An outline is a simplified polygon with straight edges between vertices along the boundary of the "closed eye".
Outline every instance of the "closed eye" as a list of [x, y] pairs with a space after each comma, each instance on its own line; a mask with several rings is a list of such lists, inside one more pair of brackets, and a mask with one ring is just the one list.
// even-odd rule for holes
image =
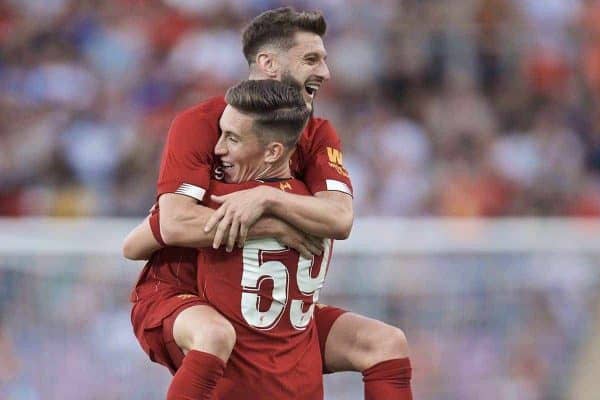
[[226, 140], [232, 143], [237, 143], [240, 141], [238, 136], [229, 131], [225, 131], [223, 134], [225, 140]]

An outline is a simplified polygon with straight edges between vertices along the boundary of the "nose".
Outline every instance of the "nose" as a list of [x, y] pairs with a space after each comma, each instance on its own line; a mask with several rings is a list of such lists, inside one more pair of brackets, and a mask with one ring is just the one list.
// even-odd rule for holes
[[221, 156], [226, 154], [227, 152], [226, 145], [225, 147], [224, 140], [224, 135], [221, 135], [215, 146], [214, 151], [215, 155], [217, 155]]
[[318, 75], [325, 81], [330, 79], [330, 72], [327, 64], [325, 60], [322, 60], [322, 61], [319, 68]]

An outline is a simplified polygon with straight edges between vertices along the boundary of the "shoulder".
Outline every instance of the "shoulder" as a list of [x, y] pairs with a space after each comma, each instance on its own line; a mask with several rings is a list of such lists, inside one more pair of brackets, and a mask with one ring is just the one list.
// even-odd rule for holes
[[[168, 141], [171, 143], [176, 143], [193, 148], [207, 146], [212, 149], [212, 147], [218, 138], [219, 134], [219, 121], [226, 104], [221, 96], [203, 102], [182, 111], [176, 115], [171, 124], [168, 135]], [[198, 140], [198, 138], [204, 139], [206, 140]]]
[[326, 134], [335, 133], [335, 129], [330, 121], [326, 119], [317, 117], [311, 117], [307, 125], [306, 133], [314, 135], [321, 135]]
[[287, 180], [279, 182], [276, 187], [283, 191], [295, 194], [302, 195], [309, 195], [311, 194], [306, 185], [303, 181], [295, 178], [292, 178]]
[[225, 99], [222, 96], [209, 99], [186, 109], [178, 113], [175, 117], [173, 123], [175, 125], [183, 124], [186, 125], [190, 124], [206, 126], [210, 126], [216, 129], [218, 129], [219, 120], [226, 106]]
[[329, 120], [321, 118], [311, 117], [299, 141], [299, 146], [309, 150], [319, 143], [335, 141], [339, 140], [337, 132]]
[[298, 163], [297, 168], [301, 171], [315, 163], [315, 157], [318, 157], [331, 149], [337, 149], [341, 147], [340, 139], [331, 122], [326, 119], [312, 117], [308, 123], [298, 142], [297, 148], [296, 157]]
[[293, 193], [301, 195], [312, 195], [310, 191], [304, 182], [298, 179], [292, 178], [294, 179], [291, 179], [292, 183]]

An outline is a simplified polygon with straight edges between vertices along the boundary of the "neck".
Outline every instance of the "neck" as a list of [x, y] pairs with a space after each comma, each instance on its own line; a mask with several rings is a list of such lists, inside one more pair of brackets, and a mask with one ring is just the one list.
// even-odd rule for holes
[[260, 80], [269, 79], [269, 77], [258, 68], [251, 68], [248, 79], [251, 80]]
[[289, 165], [289, 159], [277, 165], [271, 164], [267, 165], [265, 169], [258, 175], [256, 179], [284, 179], [291, 178], [292, 174]]

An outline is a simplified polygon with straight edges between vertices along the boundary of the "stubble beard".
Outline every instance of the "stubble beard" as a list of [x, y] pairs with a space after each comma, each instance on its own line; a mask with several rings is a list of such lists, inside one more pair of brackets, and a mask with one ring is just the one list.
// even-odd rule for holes
[[[281, 74], [281, 82], [294, 87], [302, 93], [303, 99], [306, 92], [306, 90], [303, 83], [294, 78], [290, 72], [288, 71]], [[311, 119], [313, 117], [314, 111], [314, 95], [309, 103], [310, 115]]]

